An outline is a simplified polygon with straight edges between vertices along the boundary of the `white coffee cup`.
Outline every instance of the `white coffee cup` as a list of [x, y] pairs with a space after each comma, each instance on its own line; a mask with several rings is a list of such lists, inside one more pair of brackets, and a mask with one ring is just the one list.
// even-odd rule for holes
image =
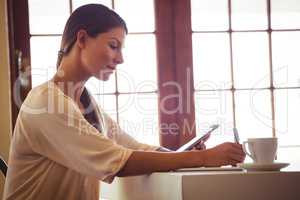
[[[254, 163], [259, 164], [266, 164], [273, 163], [277, 152], [277, 144], [278, 146], [277, 138], [249, 138], [247, 141], [243, 142], [243, 149], [246, 154], [253, 159]], [[248, 146], [249, 151], [248, 153], [247, 148]]]

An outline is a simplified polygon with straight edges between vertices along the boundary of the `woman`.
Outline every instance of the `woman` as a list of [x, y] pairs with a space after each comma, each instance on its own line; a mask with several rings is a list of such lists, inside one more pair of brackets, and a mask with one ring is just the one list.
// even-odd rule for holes
[[114, 121], [97, 106], [94, 100], [83, 86], [90, 77], [95, 77], [106, 82], [119, 64], [123, 62], [122, 49], [127, 32], [125, 23], [118, 14], [106, 7], [98, 4], [89, 4], [79, 8], [72, 13], [66, 24], [62, 39], [58, 62], [58, 70], [52, 80], [35, 88], [29, 93], [20, 110], [15, 129], [10, 151], [9, 166], [4, 195], [4, 199], [57, 199], [99, 199], [99, 180], [111, 183], [115, 176], [128, 176], [145, 174], [157, 171], [167, 171], [180, 168], [206, 166], [234, 165], [244, 160], [245, 156], [240, 145], [232, 143], [225, 143], [207, 150], [197, 150], [179, 153], [171, 152], [159, 152], [162, 148], [139, 143], [122, 131]]

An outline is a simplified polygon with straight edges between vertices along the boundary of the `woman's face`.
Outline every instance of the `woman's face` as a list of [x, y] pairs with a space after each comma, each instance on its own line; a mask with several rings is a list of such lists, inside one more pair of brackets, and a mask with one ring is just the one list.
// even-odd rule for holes
[[95, 77], [100, 80], [104, 80], [104, 81], [108, 80], [110, 75], [113, 73], [117, 66], [119, 64], [123, 63], [122, 49], [123, 47], [126, 34], [125, 30], [121, 27], [116, 27], [118, 28], [114, 28], [107, 32], [99, 34], [95, 38], [91, 37], [87, 37], [84, 48], [82, 48], [81, 59], [83, 66], [88, 74]]

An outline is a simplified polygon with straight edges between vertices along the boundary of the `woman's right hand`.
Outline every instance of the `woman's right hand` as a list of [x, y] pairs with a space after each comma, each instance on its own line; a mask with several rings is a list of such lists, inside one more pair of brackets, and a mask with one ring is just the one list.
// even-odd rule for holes
[[215, 167], [219, 166], [228, 165], [236, 166], [237, 163], [241, 163], [244, 162], [245, 156], [246, 156], [242, 148], [241, 144], [232, 143], [230, 142], [226, 142], [209, 149], [202, 151], [203, 155], [203, 165], [209, 167]]
[[225, 165], [236, 165], [236, 164], [244, 161], [245, 155], [240, 144], [232, 143], [227, 142], [206, 150], [196, 150], [181, 152], [168, 152], [146, 151], [140, 151], [134, 150], [128, 159], [126, 163], [120, 170], [116, 175], [121, 177], [128, 176], [132, 176], [144, 174], [148, 174], [154, 172], [161, 172], [175, 170], [181, 168], [200, 167], [204, 166], [211, 167], [217, 167]]

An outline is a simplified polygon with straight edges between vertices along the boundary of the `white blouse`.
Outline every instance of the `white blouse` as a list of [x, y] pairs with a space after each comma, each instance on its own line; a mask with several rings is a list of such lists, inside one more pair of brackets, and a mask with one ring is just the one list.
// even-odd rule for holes
[[124, 165], [130, 156], [133, 150], [139, 150], [152, 151], [159, 147], [139, 143], [130, 136], [120, 129], [116, 122], [113, 120], [97, 106], [95, 100], [90, 96], [92, 103], [96, 108], [96, 113], [101, 123], [101, 133], [87, 121], [74, 101], [63, 93], [53, 82], [49, 81], [31, 90], [21, 107], [14, 131], [11, 146], [8, 164], [9, 166], [5, 184], [4, 195], [4, 199], [23, 200], [29, 199], [58, 200], [81, 200], [85, 199], [94, 200], [99, 200], [99, 180], [111, 183], [117, 173]]

